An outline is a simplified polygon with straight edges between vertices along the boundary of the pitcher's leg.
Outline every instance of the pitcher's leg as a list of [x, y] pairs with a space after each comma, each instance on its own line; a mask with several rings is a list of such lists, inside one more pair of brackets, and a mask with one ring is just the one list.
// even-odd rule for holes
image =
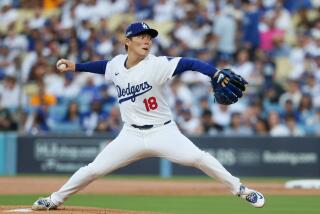
[[51, 195], [51, 200], [57, 205], [62, 204], [68, 197], [77, 192], [86, 186], [94, 180], [100, 176], [107, 174], [136, 160], [143, 158], [145, 154], [143, 152], [143, 143], [139, 140], [138, 136], [130, 135], [122, 131], [118, 137], [113, 141], [106, 146], [100, 154], [96, 157], [94, 161], [86, 166], [80, 168], [59, 190]]
[[151, 144], [153, 149], [158, 152], [158, 155], [167, 159], [171, 161], [182, 165], [191, 166], [198, 168], [211, 177], [212, 177], [225, 184], [228, 188], [233, 194], [237, 194], [239, 190], [241, 184], [240, 179], [231, 175], [222, 165], [218, 160], [208, 153], [201, 150], [197, 147], [187, 138], [179, 131], [175, 124], [170, 124], [160, 131], [154, 136]]
[[208, 153], [201, 150], [192, 143], [189, 139], [182, 135], [178, 129], [173, 125], [156, 134], [159, 136], [154, 136], [154, 139], [149, 142], [152, 144], [155, 150], [159, 151], [159, 155], [168, 159], [174, 162], [184, 165], [197, 167], [211, 177], [212, 177], [225, 184], [234, 195], [238, 195], [243, 199], [248, 202], [253, 206], [259, 208], [263, 207], [265, 203], [265, 199], [263, 195], [259, 192], [253, 189], [248, 188], [240, 183], [240, 179], [231, 175], [220, 163], [220, 162]]

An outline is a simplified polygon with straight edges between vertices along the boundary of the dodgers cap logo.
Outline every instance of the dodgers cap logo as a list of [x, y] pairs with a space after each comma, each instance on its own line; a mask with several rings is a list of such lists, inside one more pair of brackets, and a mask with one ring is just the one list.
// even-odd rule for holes
[[149, 34], [152, 38], [154, 38], [158, 35], [158, 31], [149, 27], [145, 22], [136, 22], [129, 25], [126, 30], [125, 35], [127, 38], [139, 35], [140, 34], [145, 33]]

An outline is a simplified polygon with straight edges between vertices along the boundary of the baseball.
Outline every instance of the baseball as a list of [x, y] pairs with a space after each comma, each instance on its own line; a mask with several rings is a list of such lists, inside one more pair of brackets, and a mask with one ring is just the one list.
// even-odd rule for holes
[[62, 69], [60, 70], [67, 68], [67, 64], [63, 63], [59, 65], [58, 64], [58, 69]]

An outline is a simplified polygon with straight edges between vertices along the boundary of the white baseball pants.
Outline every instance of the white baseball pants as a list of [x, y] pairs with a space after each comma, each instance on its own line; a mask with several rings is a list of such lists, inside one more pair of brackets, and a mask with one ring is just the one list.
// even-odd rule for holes
[[142, 130], [134, 128], [129, 125], [125, 125], [119, 135], [100, 152], [93, 162], [81, 168], [56, 192], [51, 195], [51, 200], [57, 205], [62, 204], [68, 197], [77, 192], [99, 177], [107, 174], [117, 169], [140, 159], [148, 157], [159, 157], [164, 158], [176, 163], [183, 165], [195, 167], [201, 170], [208, 175], [225, 184], [233, 194], [237, 194], [241, 185], [239, 178], [233, 176], [212, 156], [209, 153], [202, 151], [180, 132], [175, 123], [173, 122], [168, 124], [146, 130]]

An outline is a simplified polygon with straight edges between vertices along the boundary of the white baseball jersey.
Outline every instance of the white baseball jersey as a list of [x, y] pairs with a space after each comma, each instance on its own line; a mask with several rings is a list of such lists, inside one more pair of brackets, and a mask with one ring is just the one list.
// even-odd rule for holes
[[149, 54], [145, 59], [141, 61], [136, 65], [128, 69], [125, 66], [125, 61], [128, 55], [118, 55], [108, 62], [105, 74], [107, 79], [111, 79], [115, 85], [118, 94], [118, 98], [122, 119], [126, 124], [147, 125], [153, 125], [162, 124], [167, 121], [172, 119], [171, 110], [166, 100], [163, 88], [166, 81], [171, 78], [181, 57], [171, 58], [169, 59], [164, 56], [159, 57]]
[[[108, 62], [106, 69], [106, 78], [113, 80], [118, 92], [118, 100], [120, 107], [122, 118], [125, 123], [121, 131], [117, 137], [102, 150], [92, 163], [80, 168], [58, 191], [51, 194], [50, 199], [56, 206], [60, 205], [71, 196], [99, 177], [138, 160], [148, 157], [161, 157], [182, 165], [195, 167], [201, 170], [208, 175], [215, 178], [225, 184], [233, 194], [238, 194], [241, 184], [239, 178], [233, 176], [212, 156], [209, 153], [202, 151], [180, 132], [174, 121], [170, 123], [163, 124], [172, 118], [170, 109], [165, 99], [163, 92], [164, 83], [171, 78], [180, 58], [157, 57], [153, 55], [149, 55], [144, 59], [130, 69], [126, 69], [124, 65], [127, 55], [119, 55]], [[139, 125], [159, 125], [144, 129], [135, 128], [132, 124]]]

